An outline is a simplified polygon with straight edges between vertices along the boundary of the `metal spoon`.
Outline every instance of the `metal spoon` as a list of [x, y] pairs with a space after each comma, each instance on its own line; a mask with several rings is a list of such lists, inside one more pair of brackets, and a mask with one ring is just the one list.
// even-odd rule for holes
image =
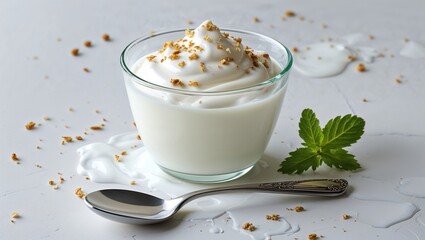
[[166, 200], [147, 194], [128, 190], [114, 189], [108, 189], [96, 191], [89, 194], [85, 197], [85, 202], [89, 208], [98, 214], [108, 219], [124, 223], [137, 224], [151, 224], [161, 222], [170, 218], [185, 204], [197, 198], [222, 192], [233, 192], [235, 191], [277, 193], [318, 196], [329, 197], [338, 196], [344, 194], [349, 183], [343, 179], [315, 179], [313, 180], [289, 181], [266, 183], [249, 184], [234, 186], [220, 187], [201, 190], [192, 192], [170, 200]]

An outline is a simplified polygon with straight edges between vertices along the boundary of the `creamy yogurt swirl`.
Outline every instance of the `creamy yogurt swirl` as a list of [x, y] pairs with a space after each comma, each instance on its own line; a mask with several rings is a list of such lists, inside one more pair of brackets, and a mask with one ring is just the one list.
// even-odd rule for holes
[[174, 41], [164, 43], [163, 48], [142, 58], [133, 66], [132, 71], [139, 77], [150, 82], [163, 86], [188, 90], [199, 91], [217, 91], [234, 90], [256, 85], [273, 77], [279, 72], [280, 68], [278, 64], [265, 52], [256, 51], [243, 44], [241, 38], [231, 36], [227, 33], [223, 32], [215, 25], [211, 21], [207, 20], [194, 30], [186, 30], [186, 34], [184, 38]]

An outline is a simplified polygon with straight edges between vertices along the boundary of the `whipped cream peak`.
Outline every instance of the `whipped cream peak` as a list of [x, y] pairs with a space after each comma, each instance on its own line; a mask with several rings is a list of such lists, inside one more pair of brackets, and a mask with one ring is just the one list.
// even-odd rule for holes
[[133, 72], [140, 77], [150, 82], [167, 87], [178, 88], [197, 91], [214, 91], [233, 90], [256, 85], [271, 78], [279, 72], [280, 68], [271, 58], [267, 53], [254, 50], [247, 46], [243, 46], [243, 40], [239, 37], [232, 36], [228, 33], [223, 32], [215, 25], [211, 21], [207, 20], [194, 30], [186, 30], [184, 37], [180, 39], [166, 42], [161, 49], [140, 59], [133, 67]]

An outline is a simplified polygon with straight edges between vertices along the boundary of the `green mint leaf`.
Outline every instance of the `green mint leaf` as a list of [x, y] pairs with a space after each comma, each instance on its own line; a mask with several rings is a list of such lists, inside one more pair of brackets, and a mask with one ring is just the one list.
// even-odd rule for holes
[[300, 137], [305, 141], [301, 144], [303, 145], [314, 149], [314, 148], [319, 147], [322, 140], [324, 136], [323, 135], [322, 130], [320, 126], [319, 121], [316, 116], [314, 112], [310, 109], [305, 109], [302, 113], [299, 124], [299, 133]]
[[343, 117], [339, 116], [335, 118], [330, 120], [326, 125], [323, 130], [323, 140], [321, 144], [323, 149], [331, 149], [342, 148], [350, 146], [359, 140], [364, 132], [365, 121], [362, 118], [348, 114]]
[[324, 150], [321, 154], [323, 162], [329, 166], [330, 167], [335, 167], [339, 169], [346, 170], [356, 170], [362, 167], [360, 165], [357, 161], [354, 156], [347, 151], [343, 149], [326, 149], [328, 150]]
[[280, 164], [281, 168], [277, 170], [285, 174], [291, 174], [293, 173], [300, 174], [305, 171], [309, 169], [310, 167], [314, 170], [319, 166], [322, 164], [320, 156], [316, 152], [309, 148], [298, 148], [298, 149], [294, 151], [289, 153], [290, 157], [287, 158]]

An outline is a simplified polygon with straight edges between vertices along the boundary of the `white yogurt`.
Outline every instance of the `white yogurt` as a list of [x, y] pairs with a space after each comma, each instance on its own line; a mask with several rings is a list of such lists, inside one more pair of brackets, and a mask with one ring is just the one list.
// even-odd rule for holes
[[[187, 91], [183, 93], [169, 90], [160, 90], [142, 85], [130, 77], [126, 78], [127, 91], [133, 115], [144, 144], [150, 157], [164, 169], [191, 175], [217, 175], [230, 174], [251, 168], [261, 157], [266, 147], [278, 116], [286, 88], [286, 84], [280, 84], [287, 79], [287, 74], [279, 76], [286, 79], [279, 79], [277, 84], [269, 84], [249, 90], [242, 90], [262, 83], [278, 74], [282, 67], [266, 53], [245, 47], [242, 39], [222, 33], [211, 21], [206, 21], [193, 31], [188, 31], [183, 39], [166, 43], [163, 49], [145, 56], [138, 60], [132, 67], [132, 72], [142, 79], [155, 84], [173, 89]], [[225, 91], [241, 89], [241, 91], [231, 94]], [[212, 93], [220, 90], [220, 94]]]

